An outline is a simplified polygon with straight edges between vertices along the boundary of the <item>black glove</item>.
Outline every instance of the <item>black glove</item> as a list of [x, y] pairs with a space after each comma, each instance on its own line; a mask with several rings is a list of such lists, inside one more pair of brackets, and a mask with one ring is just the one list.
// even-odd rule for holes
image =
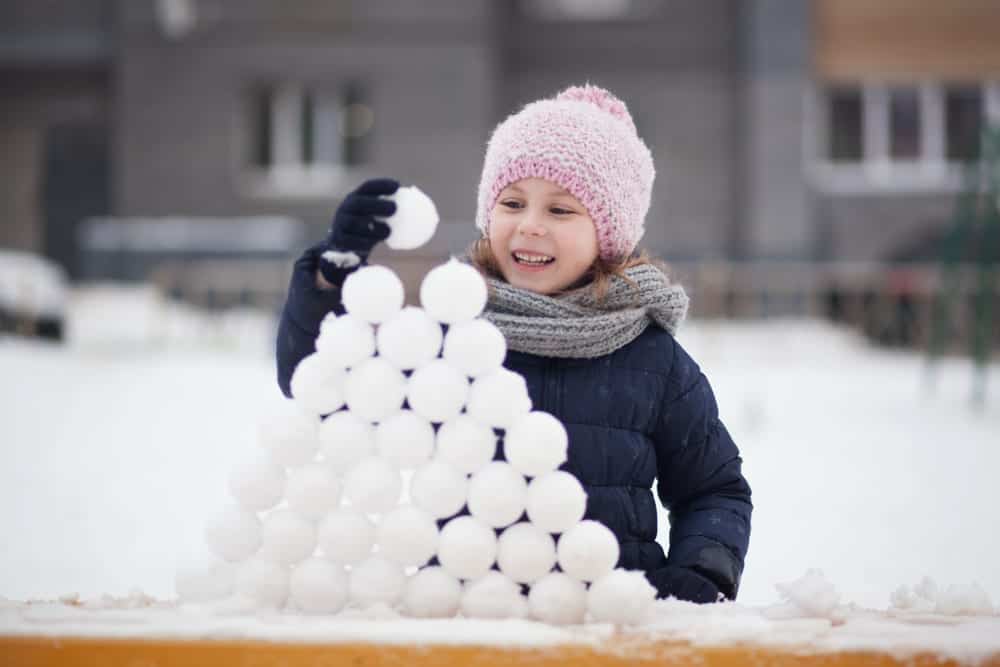
[[396, 180], [385, 178], [367, 180], [344, 198], [336, 212], [331, 225], [331, 230], [321, 254], [318, 268], [324, 278], [334, 286], [342, 286], [345, 277], [365, 263], [374, 246], [388, 237], [391, 231], [389, 225], [375, 217], [387, 218], [396, 212], [396, 203], [379, 196], [394, 194], [400, 186]]

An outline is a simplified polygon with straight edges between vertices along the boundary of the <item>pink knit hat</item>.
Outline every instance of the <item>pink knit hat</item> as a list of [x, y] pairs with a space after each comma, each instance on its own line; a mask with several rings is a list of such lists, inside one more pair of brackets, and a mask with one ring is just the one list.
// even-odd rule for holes
[[640, 138], [625, 104], [605, 89], [587, 84], [568, 88], [553, 99], [545, 99], [530, 103], [498, 125], [489, 140], [479, 187], [476, 225], [486, 236], [492, 210], [501, 191], [510, 184], [525, 178], [537, 177], [556, 183], [578, 199], [595, 222], [600, 256], [605, 259], [618, 259], [631, 254], [644, 232], [644, 220], [649, 208], [655, 171], [650, 150]]

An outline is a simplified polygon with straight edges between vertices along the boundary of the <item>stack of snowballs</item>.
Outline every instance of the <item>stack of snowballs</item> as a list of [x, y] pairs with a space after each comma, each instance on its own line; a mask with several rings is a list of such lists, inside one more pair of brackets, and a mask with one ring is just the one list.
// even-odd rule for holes
[[223, 561], [202, 574], [180, 574], [177, 591], [185, 602], [238, 597], [254, 607], [283, 608], [322, 615], [383, 604], [413, 617], [531, 618], [558, 625], [590, 621], [639, 623], [649, 611], [655, 592], [641, 573], [615, 569], [620, 550], [614, 534], [601, 523], [583, 519], [587, 496], [576, 477], [557, 468], [566, 461], [567, 433], [552, 415], [533, 410], [524, 378], [502, 367], [506, 342], [497, 327], [479, 317], [487, 300], [486, 284], [474, 268], [453, 260], [428, 272], [420, 288], [421, 307], [404, 307], [403, 283], [388, 267], [366, 266], [350, 275], [341, 290], [346, 313], [323, 320], [315, 353], [303, 359], [294, 372], [287, 410], [259, 427], [264, 456], [233, 471], [229, 486], [236, 503], [207, 525], [208, 548]]

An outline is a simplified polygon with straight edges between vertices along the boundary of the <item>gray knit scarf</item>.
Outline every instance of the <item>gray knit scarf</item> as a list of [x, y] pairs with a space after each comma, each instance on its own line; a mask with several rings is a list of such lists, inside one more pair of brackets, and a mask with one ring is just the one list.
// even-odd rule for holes
[[686, 316], [689, 300], [682, 286], [671, 283], [669, 278], [654, 265], [644, 264], [626, 269], [625, 274], [635, 285], [617, 276], [613, 276], [605, 299], [599, 302], [591, 295], [589, 286], [578, 288], [555, 297], [540, 294], [514, 287], [504, 281], [487, 278], [491, 294], [483, 317], [498, 327], [505, 335], [509, 349], [547, 357], [578, 358], [593, 358], [610, 354], [638, 337], [652, 321], [673, 335]]

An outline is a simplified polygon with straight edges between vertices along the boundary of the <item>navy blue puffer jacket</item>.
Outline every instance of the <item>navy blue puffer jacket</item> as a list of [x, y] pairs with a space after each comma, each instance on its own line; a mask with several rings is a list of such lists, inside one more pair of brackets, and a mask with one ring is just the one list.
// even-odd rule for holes
[[[553, 414], [565, 424], [569, 435], [568, 462], [562, 467], [577, 476], [588, 494], [586, 518], [600, 520], [615, 533], [621, 546], [620, 567], [643, 570], [661, 597], [672, 596], [698, 602], [715, 602], [720, 595], [735, 600], [748, 546], [751, 510], [750, 489], [742, 474], [738, 449], [719, 418], [716, 402], [708, 382], [698, 366], [669, 333], [652, 324], [638, 338], [608, 356], [592, 359], [547, 358], [510, 350], [503, 365], [525, 377], [534, 408]], [[329, 311], [343, 312], [338, 290], [323, 291], [314, 286], [318, 250], [311, 249], [296, 263], [279, 328], [276, 348], [279, 386], [287, 396], [292, 370], [303, 357], [313, 352], [321, 320]], [[657, 541], [657, 510], [653, 493], [654, 479], [658, 497], [670, 513], [669, 552], [666, 556]]]

